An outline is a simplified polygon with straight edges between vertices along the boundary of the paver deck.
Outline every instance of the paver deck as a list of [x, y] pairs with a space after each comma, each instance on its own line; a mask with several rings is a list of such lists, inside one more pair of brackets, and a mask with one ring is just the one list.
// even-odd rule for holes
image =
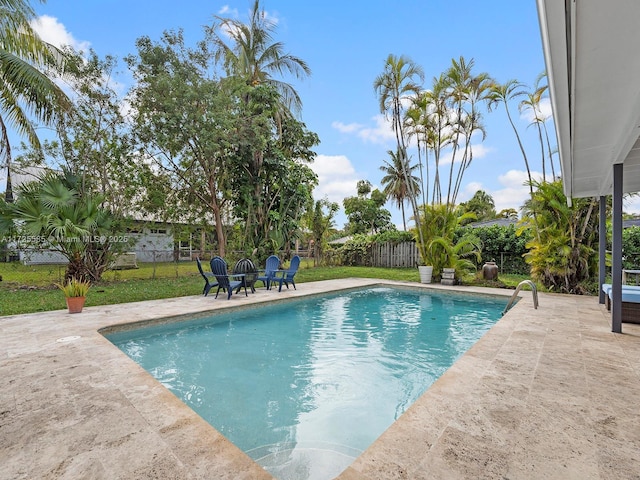
[[[610, 316], [594, 297], [540, 294], [540, 307], [534, 310], [530, 292], [522, 292], [523, 298], [340, 476], [340, 480], [435, 479], [640, 479], [640, 325], [623, 325], [623, 334], [610, 333]], [[272, 301], [359, 286], [392, 282], [361, 279], [348, 279], [300, 284], [297, 291], [258, 290], [253, 296], [234, 295], [232, 299], [194, 296], [138, 303], [86, 308], [82, 314], [73, 315], [60, 311], [0, 318], [0, 479], [268, 479], [272, 477], [97, 332], [102, 327]], [[509, 295], [512, 291], [459, 287], [464, 291]], [[435, 284], [424, 288], [443, 288]]]

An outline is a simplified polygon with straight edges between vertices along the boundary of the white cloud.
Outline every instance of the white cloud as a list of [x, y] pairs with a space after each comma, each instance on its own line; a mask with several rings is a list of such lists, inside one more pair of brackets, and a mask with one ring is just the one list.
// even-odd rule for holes
[[35, 32], [46, 42], [58, 47], [68, 45], [77, 51], [88, 51], [91, 45], [89, 41], [82, 41], [76, 40], [70, 32], [68, 32], [64, 24], [60, 23], [57, 18], [46, 15], [43, 15], [32, 21], [31, 25]]
[[[540, 100], [537, 110], [539, 117], [546, 119], [552, 117], [552, 109], [550, 101], [547, 97]], [[527, 108], [527, 109], [521, 112], [520, 118], [526, 121], [530, 124], [534, 121], [534, 113], [531, 108]]]
[[365, 127], [361, 124], [356, 123], [346, 124], [338, 121], [334, 121], [331, 126], [342, 133], [352, 133], [357, 132]]
[[314, 191], [314, 198], [321, 199], [326, 196], [330, 201], [336, 202], [342, 205], [342, 201], [346, 197], [355, 195], [357, 182], [359, 179], [355, 170], [349, 159], [343, 155], [318, 155], [315, 160], [310, 166], [318, 176], [319, 180], [319, 184]]
[[382, 144], [384, 145], [390, 141], [395, 139], [395, 134], [392, 128], [392, 124], [383, 115], [379, 114], [371, 118], [374, 124], [375, 125], [367, 127], [367, 126], [357, 123], [346, 124], [339, 121], [335, 121], [332, 123], [332, 127], [341, 132], [347, 134], [352, 134], [362, 139], [365, 143]]
[[[493, 191], [484, 190], [492, 196], [494, 200], [496, 211], [498, 212], [504, 209], [511, 208], [518, 210], [530, 196], [530, 191], [527, 185], [528, 179], [527, 172], [519, 170], [509, 170], [508, 172], [498, 177], [499, 184], [503, 187]], [[539, 172], [531, 172], [531, 175], [534, 180], [540, 180], [543, 175]]]
[[238, 11], [237, 9], [233, 9], [228, 5], [224, 5], [218, 12], [219, 15], [226, 15], [230, 14], [231, 16], [236, 17], [238, 16]]

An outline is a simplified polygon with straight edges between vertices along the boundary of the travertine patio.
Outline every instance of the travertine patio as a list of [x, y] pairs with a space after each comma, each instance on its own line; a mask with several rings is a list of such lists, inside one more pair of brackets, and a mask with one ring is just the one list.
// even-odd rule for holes
[[[640, 479], [640, 325], [624, 325], [622, 335], [610, 333], [609, 315], [594, 297], [540, 294], [540, 308], [534, 310], [530, 292], [522, 292], [522, 299], [494, 327], [338, 478], [344, 480], [403, 479]], [[252, 296], [234, 295], [231, 300], [195, 297], [88, 308], [77, 316], [61, 311], [0, 318], [0, 479], [268, 479], [269, 475], [97, 332], [106, 326], [202, 312], [384, 282], [359, 278], [300, 284], [297, 291], [259, 291]], [[512, 291], [460, 288], [465, 291], [509, 295]]]

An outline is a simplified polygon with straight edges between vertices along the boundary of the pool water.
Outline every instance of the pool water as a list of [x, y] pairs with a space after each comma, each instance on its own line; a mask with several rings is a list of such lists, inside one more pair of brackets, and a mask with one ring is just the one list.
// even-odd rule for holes
[[378, 287], [215, 314], [210, 317], [113, 333], [108, 338], [235, 444], [279, 479], [320, 480], [333, 478], [343, 470], [407, 409], [410, 405], [499, 319], [506, 303], [505, 299], [418, 290]]

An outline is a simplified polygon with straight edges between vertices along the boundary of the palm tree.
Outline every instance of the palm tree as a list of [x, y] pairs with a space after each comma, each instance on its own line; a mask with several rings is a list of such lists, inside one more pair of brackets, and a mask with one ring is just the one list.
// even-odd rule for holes
[[447, 89], [448, 87], [445, 75], [443, 73], [438, 77], [434, 77], [432, 83], [431, 89], [423, 92], [425, 100], [424, 106], [423, 123], [425, 127], [426, 139], [426, 145], [433, 150], [434, 162], [435, 166], [434, 171], [433, 189], [431, 201], [432, 205], [442, 203], [442, 191], [440, 177], [440, 160], [442, 150], [452, 142], [451, 121], [447, 104]]
[[551, 290], [563, 293], [588, 294], [589, 284], [597, 274], [598, 216], [598, 201], [597, 197], [573, 199], [570, 207], [563, 192], [562, 182], [558, 180], [553, 182], [534, 182], [535, 191], [532, 199], [526, 202], [523, 208], [523, 217], [521, 230], [532, 228], [536, 230], [536, 236], [526, 245], [529, 250], [524, 259], [531, 265], [531, 273], [534, 279], [538, 280]]
[[[284, 51], [284, 44], [280, 42], [273, 42], [273, 34], [276, 28], [276, 23], [268, 17], [265, 11], [260, 9], [259, 0], [255, 0], [250, 15], [249, 23], [245, 24], [237, 20], [218, 16], [215, 17], [218, 22], [205, 29], [216, 48], [216, 60], [223, 60], [228, 75], [244, 78], [248, 85], [255, 86], [265, 84], [274, 87], [281, 97], [283, 104], [293, 111], [299, 112], [302, 104], [300, 97], [294, 88], [289, 84], [273, 77], [274, 74], [282, 74], [286, 72], [293, 74], [297, 79], [311, 74], [310, 67], [301, 59]], [[219, 32], [223, 32], [231, 38], [232, 44], [226, 43]]]
[[64, 65], [64, 57], [58, 49], [40, 39], [28, 23], [36, 16], [28, 1], [24, 0], [3, 0], [0, 10], [0, 159], [5, 159], [9, 171], [11, 159], [11, 148], [7, 130], [11, 128], [26, 139], [38, 152], [42, 149], [32, 119], [45, 124], [51, 124], [60, 119], [65, 111], [71, 108], [71, 103], [64, 93], [44, 72], [49, 69], [62, 73]]
[[405, 56], [397, 56], [390, 54], [385, 61], [384, 72], [376, 77], [374, 81], [374, 88], [378, 95], [380, 112], [391, 119], [396, 138], [398, 154], [402, 157], [402, 172], [409, 190], [409, 198], [411, 203], [419, 237], [419, 245], [424, 245], [420, 223], [420, 214], [416, 199], [418, 194], [413, 189], [413, 184], [409, 180], [410, 174], [405, 167], [408, 167], [406, 143], [406, 136], [404, 130], [404, 109], [403, 102], [410, 103], [411, 99], [419, 94], [421, 87], [417, 80], [424, 81], [424, 74], [422, 68]]
[[531, 198], [533, 198], [533, 185], [530, 168], [527, 156], [518, 131], [513, 121], [509, 108], [509, 101], [522, 96], [526, 94], [523, 84], [514, 79], [512, 79], [502, 84], [496, 83], [492, 84], [489, 94], [489, 109], [491, 109], [499, 104], [503, 104], [510, 124], [514, 132], [525, 163], [530, 191]]
[[[384, 165], [380, 166], [380, 170], [384, 172], [385, 176], [381, 179], [381, 183], [384, 187], [383, 192], [389, 199], [393, 199], [401, 210], [402, 214], [404, 231], [407, 231], [404, 204], [409, 197], [411, 191], [416, 195], [420, 194], [420, 179], [412, 174], [415, 169], [419, 167], [419, 163], [412, 166], [402, 164], [407, 162], [400, 152], [395, 153], [389, 149], [387, 152], [391, 158], [391, 162], [384, 160]], [[407, 185], [406, 178], [404, 174], [405, 171], [409, 173], [409, 180], [412, 184], [411, 186]]]
[[556, 176], [553, 160], [553, 154], [557, 152], [557, 148], [552, 148], [551, 146], [549, 133], [545, 123], [550, 119], [550, 115], [544, 116], [540, 108], [540, 103], [548, 89], [548, 85], [542, 83], [547, 77], [546, 71], [542, 71], [536, 78], [534, 85], [534, 90], [537, 95], [537, 108], [544, 133], [547, 147], [547, 152], [552, 174], [552, 180], [555, 181], [557, 177]]

